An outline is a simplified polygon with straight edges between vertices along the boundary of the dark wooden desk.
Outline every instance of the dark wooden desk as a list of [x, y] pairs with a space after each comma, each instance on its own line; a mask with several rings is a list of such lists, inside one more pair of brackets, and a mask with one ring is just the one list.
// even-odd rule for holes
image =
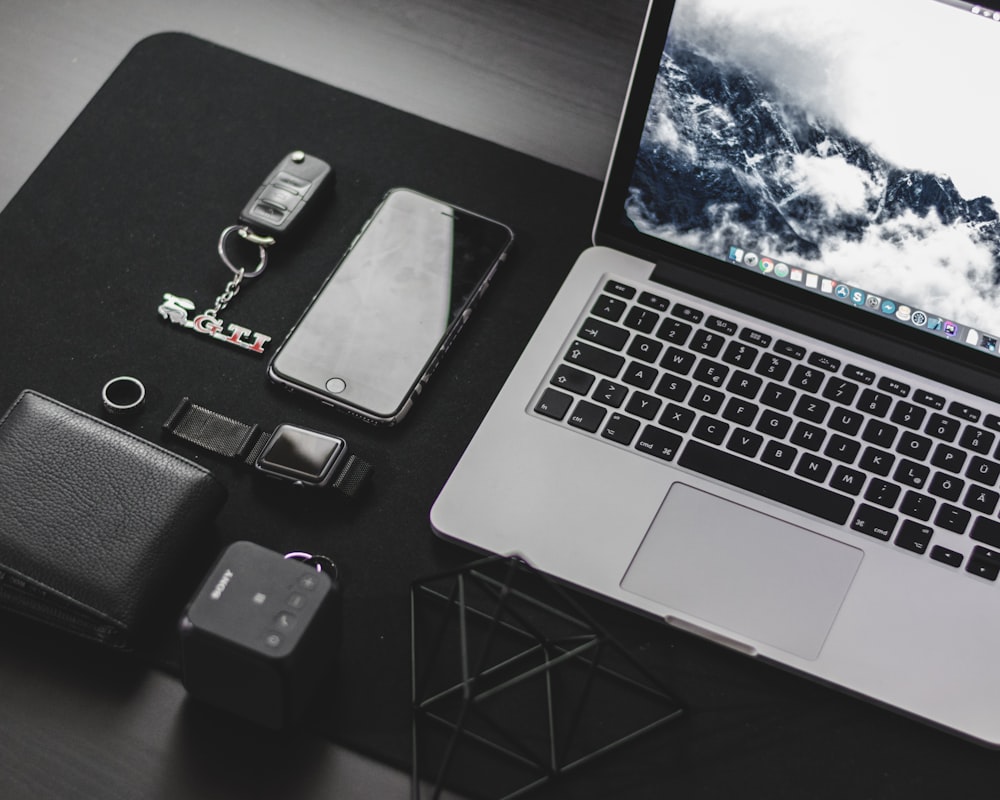
[[[338, 0], [289, 0], [284, 3], [111, 0], [53, 6], [28, 0], [0, 0], [0, 206], [5, 205], [129, 49], [144, 36], [167, 30], [185, 31], [592, 176], [603, 176], [644, 12], [643, 0], [400, 0], [370, 4]], [[0, 647], [0, 796], [6, 800], [61, 798], [153, 798], [194, 800], [257, 797], [401, 798], [409, 796], [409, 777], [322, 741], [303, 738], [287, 741], [269, 737], [236, 722], [215, 721], [211, 740], [179, 683], [171, 677], [98, 650], [83, 650], [69, 664], [57, 634], [41, 631], [27, 636], [34, 646], [14, 651]]]

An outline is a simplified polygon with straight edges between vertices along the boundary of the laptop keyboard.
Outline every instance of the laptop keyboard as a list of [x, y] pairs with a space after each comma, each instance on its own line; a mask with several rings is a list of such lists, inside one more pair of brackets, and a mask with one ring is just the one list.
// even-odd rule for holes
[[830, 349], [825, 352], [791, 340], [795, 336], [765, 323], [737, 324], [735, 314], [718, 313], [709, 305], [669, 300], [669, 289], [654, 293], [611, 279], [595, 293], [595, 300], [540, 388], [532, 407], [535, 413], [610, 443], [724, 482], [913, 553], [994, 582], [1000, 573], [1000, 520], [996, 515], [1000, 494], [1000, 416], [983, 401], [977, 406], [946, 397], [947, 389], [921, 387], [918, 375], [904, 380], [873, 369], [869, 361]]

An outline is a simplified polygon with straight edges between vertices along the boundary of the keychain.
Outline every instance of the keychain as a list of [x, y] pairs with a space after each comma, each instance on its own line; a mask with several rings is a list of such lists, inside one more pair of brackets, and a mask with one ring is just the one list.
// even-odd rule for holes
[[[170, 322], [213, 338], [259, 354], [271, 337], [234, 323], [226, 324], [218, 317], [243, 287], [243, 282], [259, 277], [268, 264], [268, 250], [276, 241], [275, 236], [286, 233], [325, 183], [332, 182], [332, 171], [329, 163], [300, 151], [293, 151], [275, 167], [239, 215], [239, 223], [225, 228], [220, 235], [217, 252], [224, 265], [233, 273], [233, 277], [216, 298], [213, 306], [189, 319], [188, 315], [196, 309], [195, 303], [187, 298], [166, 292], [158, 309], [160, 316]], [[228, 254], [229, 241], [234, 234], [251, 244], [258, 245], [259, 261], [253, 269], [248, 270], [234, 264]]]

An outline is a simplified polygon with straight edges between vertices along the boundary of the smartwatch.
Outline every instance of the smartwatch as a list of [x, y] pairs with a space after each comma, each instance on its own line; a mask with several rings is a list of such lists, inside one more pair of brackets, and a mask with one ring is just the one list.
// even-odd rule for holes
[[371, 471], [371, 465], [348, 451], [347, 442], [341, 437], [286, 423], [269, 433], [261, 430], [257, 425], [244, 423], [205, 408], [184, 397], [163, 425], [164, 431], [216, 454], [242, 461], [264, 475], [301, 486], [335, 489], [348, 496], [353, 496], [359, 491]]

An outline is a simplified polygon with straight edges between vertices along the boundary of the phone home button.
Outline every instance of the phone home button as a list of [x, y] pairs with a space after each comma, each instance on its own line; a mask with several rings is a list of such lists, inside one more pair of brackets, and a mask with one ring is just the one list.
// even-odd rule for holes
[[341, 394], [346, 388], [346, 383], [343, 379], [336, 377], [327, 380], [326, 387], [328, 391], [334, 394]]

